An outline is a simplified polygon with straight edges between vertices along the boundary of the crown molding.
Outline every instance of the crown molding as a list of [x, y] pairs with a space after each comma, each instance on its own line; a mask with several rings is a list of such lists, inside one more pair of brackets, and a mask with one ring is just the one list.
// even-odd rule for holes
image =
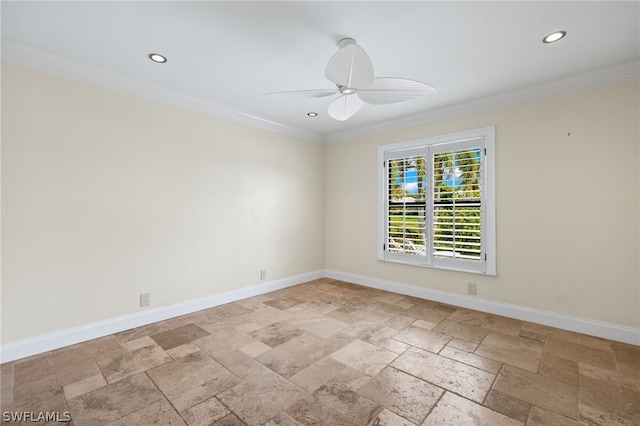
[[229, 109], [216, 104], [189, 97], [112, 73], [35, 48], [9, 40], [2, 40], [2, 60], [46, 72], [100, 86], [242, 124], [317, 143], [337, 143], [359, 138], [391, 132], [504, 108], [583, 90], [615, 84], [640, 78], [640, 61], [635, 61], [537, 85], [459, 103], [411, 115], [397, 119], [326, 135], [282, 124]]
[[273, 132], [318, 143], [325, 143], [325, 137], [321, 134], [285, 125], [229, 109], [219, 105], [179, 94], [94, 67], [20, 43], [8, 40], [2, 40], [2, 60], [60, 76], [111, 89], [204, 114]]
[[328, 135], [325, 140], [327, 144], [343, 142], [350, 140], [419, 126], [481, 113], [557, 96], [583, 90], [590, 89], [633, 80], [640, 78], [640, 61], [631, 62], [578, 75], [541, 84], [468, 101], [435, 109], [401, 118]]

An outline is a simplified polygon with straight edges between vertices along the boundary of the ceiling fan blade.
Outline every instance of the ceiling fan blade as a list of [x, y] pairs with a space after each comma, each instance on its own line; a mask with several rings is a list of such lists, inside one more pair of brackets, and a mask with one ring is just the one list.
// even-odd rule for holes
[[376, 78], [371, 86], [363, 89], [359, 89], [357, 93], [361, 100], [370, 104], [382, 104], [400, 102], [435, 92], [435, 88], [421, 82], [412, 80], [399, 78], [382, 77]]
[[333, 101], [331, 103], [328, 108], [328, 114], [333, 118], [340, 121], [344, 121], [353, 116], [356, 112], [360, 110], [364, 104], [357, 96], [349, 95], [344, 95]]
[[351, 88], [362, 88], [370, 86], [374, 81], [374, 74], [372, 62], [364, 50], [358, 44], [353, 43], [347, 45], [342, 48], [330, 58], [325, 69], [325, 76], [331, 81], [340, 86]]
[[264, 95], [265, 96], [277, 95], [278, 96], [290, 96], [294, 97], [315, 98], [330, 96], [338, 93], [338, 89], [315, 89], [311, 90], [290, 91], [269, 93]]

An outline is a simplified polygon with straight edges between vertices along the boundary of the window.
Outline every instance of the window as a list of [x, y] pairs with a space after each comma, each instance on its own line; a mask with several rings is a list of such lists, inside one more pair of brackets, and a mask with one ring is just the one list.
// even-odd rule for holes
[[380, 260], [399, 262], [415, 265], [495, 275], [496, 271], [495, 235], [494, 166], [495, 127], [488, 127], [469, 131], [389, 145], [379, 147], [379, 241], [378, 256]]

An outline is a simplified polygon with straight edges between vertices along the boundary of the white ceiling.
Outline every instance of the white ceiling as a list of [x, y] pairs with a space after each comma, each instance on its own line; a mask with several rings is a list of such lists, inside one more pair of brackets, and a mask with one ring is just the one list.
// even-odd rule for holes
[[[69, 2], [1, 1], [3, 59], [49, 70], [221, 116], [315, 140], [338, 140], [342, 136], [404, 122], [408, 116], [423, 120], [489, 102], [535, 98], [537, 92], [551, 94], [559, 88], [557, 81], [580, 81], [572, 77], [589, 73], [597, 78], [637, 75], [640, 56], [640, 2], [550, 2], [435, 2], [431, 1], [357, 2], [259, 2], [73, 1]], [[336, 41], [346, 37], [354, 38], [370, 57], [377, 77], [400, 77], [421, 81], [438, 89], [434, 94], [397, 104], [367, 105], [346, 123], [330, 119], [325, 111], [332, 98], [303, 99], [263, 95], [272, 92], [336, 87], [323, 76], [326, 63], [337, 50]], [[556, 30], [567, 31], [566, 38], [554, 44], [542, 44], [542, 37]], [[152, 63], [146, 55], [153, 52], [167, 56], [167, 64]], [[319, 113], [314, 119], [306, 116], [311, 110]]]

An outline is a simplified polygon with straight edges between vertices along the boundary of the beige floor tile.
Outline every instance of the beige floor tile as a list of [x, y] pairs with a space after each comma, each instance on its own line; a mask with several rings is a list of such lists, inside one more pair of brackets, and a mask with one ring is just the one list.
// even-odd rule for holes
[[509, 417], [522, 422], [526, 422], [531, 406], [526, 402], [514, 397], [495, 390], [491, 390], [485, 399], [483, 405], [493, 410], [501, 413]]
[[171, 329], [173, 329], [190, 324], [192, 324], [192, 323], [189, 319], [184, 316], [178, 316], [180, 317], [176, 317], [165, 320], [162, 322], [166, 325]]
[[248, 345], [238, 349], [243, 352], [252, 357], [255, 357], [263, 353], [272, 349], [271, 347], [259, 341], [256, 341]]
[[574, 419], [578, 419], [578, 388], [558, 380], [529, 372], [525, 370], [507, 365], [505, 365], [499, 374], [493, 388], [498, 391], [507, 394], [531, 404], [563, 415]]
[[244, 381], [218, 394], [217, 398], [241, 420], [250, 425], [256, 425], [263, 424], [278, 413], [284, 410], [306, 395], [304, 391], [275, 373], [266, 371], [251, 376]]
[[21, 403], [34, 397], [41, 393], [53, 392], [58, 390], [62, 393], [61, 387], [101, 373], [96, 364], [92, 362], [79, 364], [74, 364], [67, 360], [51, 355], [51, 357], [34, 359], [33, 362], [14, 364], [13, 391], [14, 403]]
[[451, 339], [447, 344], [447, 346], [467, 352], [471, 353], [475, 351], [477, 349], [478, 345], [478, 344], [460, 339], [456, 338]]
[[349, 327], [349, 325], [343, 322], [330, 318], [325, 317], [321, 315], [316, 316], [318, 317], [298, 319], [288, 321], [295, 327], [324, 338], [328, 338]]
[[385, 326], [399, 331], [403, 329], [415, 321], [417, 319], [408, 315], [403, 314], [399, 314], [384, 323]]
[[290, 308], [304, 303], [304, 301], [291, 297], [286, 296], [284, 297], [263, 302], [264, 305], [267, 305], [280, 310], [286, 310]]
[[352, 391], [343, 385], [330, 381], [308, 396], [298, 401], [286, 410], [288, 414], [300, 423], [304, 425], [347, 425], [364, 426], [370, 423], [379, 410], [379, 406], [366, 398]]
[[240, 420], [232, 413], [231, 413], [226, 416], [210, 424], [212, 425], [209, 426], [246, 426], [246, 424]]
[[167, 331], [152, 335], [151, 338], [165, 350], [174, 348], [181, 345], [191, 342], [195, 340], [209, 335], [210, 333], [195, 324], [188, 324]]
[[339, 373], [344, 370], [345, 365], [337, 361], [330, 357], [326, 357], [306, 368], [290, 378], [289, 380], [307, 392], [311, 393], [334, 377]]
[[264, 425], [267, 426], [301, 426], [301, 424], [287, 414], [283, 412], [281, 412]]
[[397, 354], [403, 353], [405, 351], [411, 346], [407, 344], [391, 338], [399, 332], [396, 329], [384, 326], [365, 334], [359, 336], [360, 340], [367, 342], [388, 350]]
[[167, 350], [166, 349], [166, 353], [170, 355], [174, 359], [180, 358], [191, 354], [200, 351], [200, 348], [195, 345], [191, 343], [187, 343]]
[[540, 343], [546, 343], [547, 339], [547, 336], [542, 334], [527, 330], [521, 329], [518, 335], [520, 337], [531, 340], [536, 341]]
[[343, 385], [349, 389], [355, 391], [367, 383], [371, 376], [366, 374], [361, 371], [348, 366], [346, 367], [335, 376], [334, 376], [332, 380], [337, 383]]
[[457, 426], [464, 425], [501, 426], [506, 425], [510, 426], [523, 425], [523, 423], [475, 403], [452, 393], [446, 392], [422, 425], [425, 426], [436, 425], [440, 426], [445, 425]]
[[304, 331], [294, 326], [289, 322], [278, 322], [256, 330], [249, 333], [249, 335], [273, 348], [285, 343], [294, 338], [304, 334]]
[[129, 352], [142, 348], [146, 346], [153, 346], [158, 344], [149, 336], [144, 336], [139, 338], [127, 341], [120, 344]]
[[253, 310], [246, 307], [241, 304], [236, 302], [222, 305], [193, 313], [185, 316], [185, 318], [194, 323], [207, 330], [212, 326], [220, 322], [224, 321], [251, 313]]
[[68, 403], [74, 426], [99, 426], [115, 421], [163, 399], [161, 394], [145, 374], [138, 374], [72, 399]]
[[286, 378], [289, 378], [316, 362], [346, 345], [354, 339], [349, 337], [339, 336], [333, 336], [329, 339], [325, 339], [309, 333], [306, 333], [256, 357], [256, 360]]
[[154, 323], [129, 330], [115, 334], [115, 336], [121, 343], [125, 343], [142, 337], [148, 336], [162, 332], [170, 329], [164, 322], [158, 322]]
[[146, 372], [160, 390], [170, 401], [175, 408], [180, 412], [184, 411], [241, 382], [241, 380], [230, 372], [220, 364], [201, 352], [197, 352], [152, 369]]
[[429, 322], [434, 323], [439, 323], [449, 316], [452, 312], [446, 309], [441, 309], [437, 304], [433, 304], [417, 303], [417, 304], [403, 312], [406, 315]]
[[615, 358], [617, 362], [626, 364], [632, 366], [634, 366], [640, 369], [640, 346], [636, 346], [619, 342], [610, 342], [610, 345], [614, 353]]
[[257, 341], [248, 335], [244, 334], [232, 329], [213, 332], [208, 336], [193, 341], [191, 342], [214, 358], [225, 353], [231, 352], [243, 347], [251, 344]]
[[360, 340], [356, 340], [348, 345], [331, 354], [332, 358], [346, 365], [361, 371], [366, 374], [373, 376], [379, 372], [398, 356], [397, 354], [366, 342]]
[[183, 420], [169, 403], [163, 399], [140, 410], [124, 416], [109, 425], [112, 426], [152, 425], [175, 426], [186, 426], [186, 424]]
[[386, 409], [384, 409], [375, 416], [370, 425], [383, 426], [415, 426], [415, 424], [409, 421]]
[[581, 424], [591, 425], [606, 426], [612, 425], [619, 426], [638, 426], [639, 423], [623, 419], [607, 410], [603, 410], [580, 404], [580, 416]]
[[258, 362], [248, 355], [240, 351], [233, 351], [219, 356], [214, 359], [234, 374], [242, 379], [244, 379], [252, 375], [268, 370], [264, 365]]
[[444, 391], [440, 388], [396, 369], [391, 367], [387, 367], [373, 377], [357, 391], [357, 392], [402, 417], [416, 424], [420, 424], [436, 403]]
[[406, 313], [405, 310], [399, 307], [380, 302], [371, 302], [368, 306], [353, 313], [352, 315], [361, 319], [378, 324], [382, 324], [401, 314]]
[[[251, 309], [258, 307], [263, 306], [265, 301], [273, 300], [274, 297], [266, 294], [256, 296], [241, 300], [237, 301], [236, 303], [246, 308]], [[269, 293], [272, 295], [275, 293]]]
[[342, 306], [340, 304], [328, 302], [324, 302], [320, 300], [313, 300], [304, 303], [295, 307], [302, 310], [315, 313], [319, 315], [325, 315], [338, 309]]
[[59, 349], [52, 352], [51, 357], [61, 359], [68, 363], [78, 364], [88, 362], [96, 362], [106, 358], [109, 358], [124, 352], [116, 336], [110, 335]]
[[405, 310], [409, 309], [415, 305], [416, 304], [412, 303], [405, 298], [393, 304], [396, 306], [401, 308]]
[[408, 326], [395, 335], [392, 339], [429, 351], [436, 353], [440, 351], [451, 339], [451, 337], [440, 334], [434, 332], [420, 327]]
[[40, 390], [30, 394], [26, 397], [16, 397], [12, 404], [2, 407], [2, 411], [11, 413], [26, 412], [34, 413], [49, 412], [63, 413], [68, 410], [65, 397], [61, 388], [57, 388], [52, 390]]
[[13, 395], [14, 373], [14, 363], [10, 362], [9, 363], [5, 363], [0, 366], [1, 375], [0, 376], [0, 406], [4, 407], [13, 404]]
[[478, 355], [521, 368], [533, 372], [537, 372], [542, 356], [544, 349], [544, 345], [540, 343], [518, 337], [493, 332], [488, 334], [479, 346], [474, 353]]
[[602, 411], [606, 411], [626, 421], [640, 425], [640, 392], [630, 389], [610, 380], [605, 380], [580, 374], [580, 404], [581, 408], [586, 407]]
[[485, 329], [453, 320], [445, 319], [436, 326], [432, 331], [479, 344], [487, 334], [489, 332]]
[[208, 426], [213, 422], [223, 418], [231, 412], [219, 401], [214, 396], [196, 405], [181, 413], [183, 418], [189, 426]]
[[569, 342], [608, 352], [612, 349], [611, 341], [597, 337], [560, 329], [556, 328], [551, 328], [548, 337], [553, 338], [557, 340]]
[[615, 369], [615, 364], [614, 353], [612, 349], [599, 349], [565, 340], [560, 340], [556, 338], [548, 338], [546, 345], [546, 353], [553, 356], [582, 363], [587, 364], [606, 369]]
[[108, 383], [112, 383], [127, 377], [132, 376], [153, 367], [169, 362], [173, 359], [157, 345], [147, 346], [122, 354], [111, 359], [107, 359], [99, 362], [98, 365], [102, 374]]
[[466, 364], [483, 370], [493, 374], [497, 374], [501, 368], [502, 364], [499, 362], [486, 358], [448, 346], [445, 346], [438, 354]]
[[412, 324], [413, 326], [423, 328], [428, 330], [432, 330], [439, 325], [438, 324], [438, 323], [426, 321], [421, 319], [417, 319], [419, 320], [415, 320]]
[[553, 412], [534, 406], [530, 410], [527, 422], [527, 426], [580, 426], [585, 424]]
[[397, 358], [390, 366], [394, 367], [435, 385], [459, 394], [476, 402], [482, 402], [487, 394], [495, 377], [493, 374], [430, 352], [415, 348], [411, 348]]
[[263, 326], [267, 326], [278, 322], [287, 320], [293, 318], [293, 314], [266, 305], [261, 307], [255, 308], [252, 312], [242, 316], [242, 318], [246, 321], [252, 322]]
[[498, 333], [514, 336], [518, 336], [523, 325], [522, 321], [496, 315], [461, 308], [452, 313], [448, 318], [449, 320], [453, 320], [465, 323], [469, 325], [480, 327]]
[[401, 294], [393, 293], [387, 292], [389, 293], [385, 293], [373, 298], [373, 300], [389, 304], [395, 304], [406, 298], [406, 296]]
[[555, 357], [545, 353], [542, 359], [539, 370], [539, 374], [545, 376], [553, 378], [567, 383], [576, 386], [578, 385], [578, 362]]
[[107, 385], [107, 383], [102, 375], [103, 374], [96, 374], [80, 381], [63, 386], [64, 395], [67, 400], [71, 399], [84, 394], [95, 390], [99, 388]]

